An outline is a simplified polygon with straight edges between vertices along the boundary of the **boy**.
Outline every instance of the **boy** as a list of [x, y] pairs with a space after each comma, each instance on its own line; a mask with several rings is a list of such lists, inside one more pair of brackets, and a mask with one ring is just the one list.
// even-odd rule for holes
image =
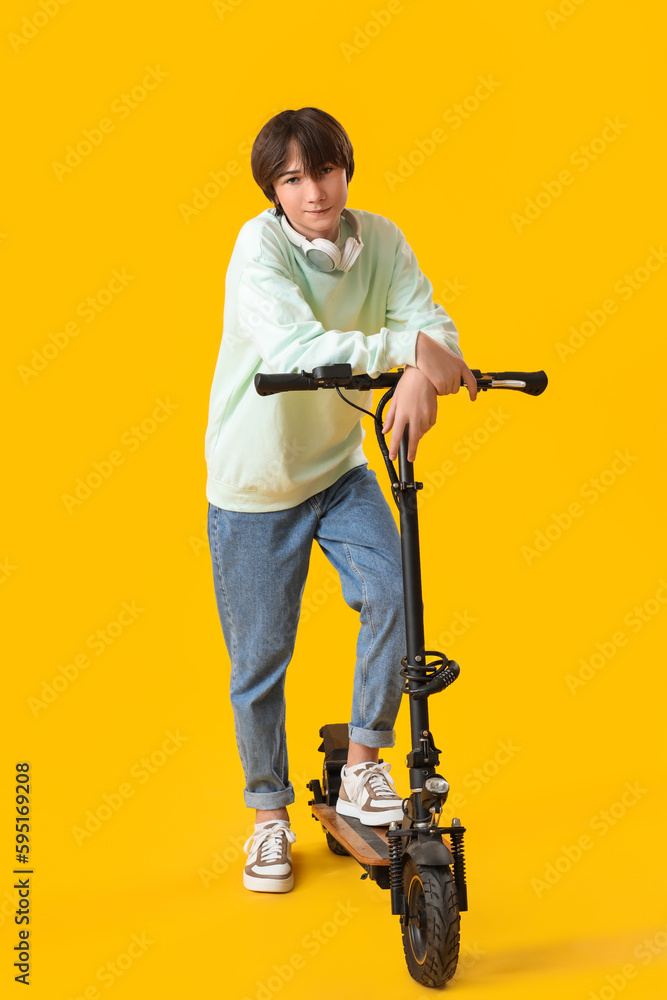
[[[350, 362], [353, 373], [385, 371], [406, 366], [387, 413], [384, 432], [393, 428], [389, 455], [395, 460], [404, 427], [409, 424], [409, 460], [415, 459], [418, 439], [436, 422], [437, 396], [459, 391], [461, 377], [475, 400], [477, 383], [459, 353], [457, 329], [443, 308], [432, 301], [432, 289], [398, 227], [380, 215], [344, 207], [355, 164], [349, 136], [335, 119], [316, 107], [276, 114], [259, 132], [250, 155], [253, 177], [273, 205], [242, 225], [226, 275], [223, 337], [212, 386], [206, 439], [208, 526], [217, 606], [231, 663], [230, 688], [237, 742], [246, 779], [245, 803], [256, 810], [255, 831], [245, 845], [244, 885], [251, 890], [283, 892], [293, 888], [290, 846], [295, 840], [286, 807], [295, 800], [286, 765], [284, 675], [292, 654], [312, 543], [315, 538], [340, 575], [345, 602], [360, 613], [347, 764], [343, 769], [338, 811], [369, 825], [383, 825], [402, 818], [401, 802], [386, 765], [378, 764], [379, 748], [395, 745], [393, 727], [401, 699], [399, 665], [405, 647], [400, 542], [394, 519], [363, 453], [360, 415], [331, 391], [257, 396], [252, 380], [257, 372], [311, 371], [315, 366]], [[367, 408], [372, 395], [349, 393], [352, 400]]]

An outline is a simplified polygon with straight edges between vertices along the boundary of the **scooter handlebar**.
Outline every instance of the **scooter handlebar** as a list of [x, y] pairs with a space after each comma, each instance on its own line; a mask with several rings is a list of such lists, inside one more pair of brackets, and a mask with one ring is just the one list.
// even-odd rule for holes
[[255, 389], [259, 395], [266, 396], [287, 391], [303, 391], [316, 390], [319, 386], [312, 379], [297, 373], [284, 373], [274, 374], [256, 373], [254, 380]]
[[505, 388], [523, 392], [535, 396], [539, 395], [546, 389], [548, 382], [547, 374], [542, 370], [534, 372], [499, 372], [482, 374], [479, 370], [471, 369], [477, 381], [478, 388], [482, 389], [493, 388]]
[[[386, 388], [396, 385], [403, 371], [385, 373], [373, 379], [367, 374], [353, 375], [349, 364], [316, 367], [313, 372], [287, 373], [257, 373], [254, 378], [255, 389], [260, 396], [267, 396], [286, 391], [312, 391], [321, 388], [343, 387], [362, 391], [377, 388]], [[471, 369], [480, 390], [501, 388], [519, 391], [536, 396], [544, 391], [548, 383], [547, 375], [544, 371], [530, 372], [491, 372], [483, 373], [477, 369]], [[461, 385], [465, 385], [462, 378]]]

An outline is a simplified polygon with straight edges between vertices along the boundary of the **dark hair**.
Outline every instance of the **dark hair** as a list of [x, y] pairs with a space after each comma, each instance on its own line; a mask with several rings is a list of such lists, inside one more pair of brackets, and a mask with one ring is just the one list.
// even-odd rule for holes
[[[251, 168], [254, 179], [270, 202], [275, 203], [274, 181], [287, 166], [290, 154], [290, 148], [293, 142], [300, 154], [302, 167], [307, 176], [314, 177], [326, 163], [345, 168], [348, 184], [354, 173], [353, 147], [345, 130], [338, 121], [324, 111], [311, 107], [306, 107], [299, 110], [286, 110], [272, 117], [263, 127], [256, 138], [251, 151]], [[282, 207], [276, 205], [278, 217], [283, 214]]]

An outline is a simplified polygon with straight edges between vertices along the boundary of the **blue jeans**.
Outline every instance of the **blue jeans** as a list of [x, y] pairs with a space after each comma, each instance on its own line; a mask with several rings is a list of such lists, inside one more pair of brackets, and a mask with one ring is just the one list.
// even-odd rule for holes
[[[221, 509], [209, 502], [208, 528], [217, 606], [231, 665], [230, 689], [238, 748], [246, 779], [245, 805], [257, 809], [276, 809], [294, 802], [294, 789], [289, 780], [285, 730], [285, 673], [293, 652], [313, 538], [339, 574], [346, 603], [360, 614], [349, 738], [368, 747], [394, 746], [394, 725], [401, 698], [400, 661], [406, 646], [404, 622], [400, 535], [373, 471], [362, 465], [347, 472], [331, 486], [294, 507], [279, 511], [240, 512]], [[325, 710], [326, 691], [320, 691], [319, 711]], [[331, 649], [336, 637], [328, 636], [321, 639]]]

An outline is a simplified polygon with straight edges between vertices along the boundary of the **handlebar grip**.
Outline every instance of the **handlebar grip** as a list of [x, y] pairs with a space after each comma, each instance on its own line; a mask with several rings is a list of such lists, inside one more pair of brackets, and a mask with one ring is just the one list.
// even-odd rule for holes
[[517, 380], [526, 382], [525, 387], [518, 390], [534, 396], [540, 395], [547, 387], [548, 381], [545, 370], [534, 372], [502, 372], [494, 373], [494, 380]]
[[286, 391], [304, 391], [315, 390], [319, 387], [313, 380], [297, 373], [283, 373], [273, 374], [257, 373], [254, 378], [254, 386], [258, 395], [267, 396]]
[[[547, 375], [543, 370], [535, 372], [487, 372], [483, 373], [478, 369], [470, 369], [477, 382], [478, 388], [483, 391], [489, 389], [500, 388], [527, 393], [535, 396], [539, 395], [546, 389], [548, 382]], [[526, 383], [523, 385], [502, 383], [513, 383]], [[461, 387], [466, 384], [461, 378]]]

